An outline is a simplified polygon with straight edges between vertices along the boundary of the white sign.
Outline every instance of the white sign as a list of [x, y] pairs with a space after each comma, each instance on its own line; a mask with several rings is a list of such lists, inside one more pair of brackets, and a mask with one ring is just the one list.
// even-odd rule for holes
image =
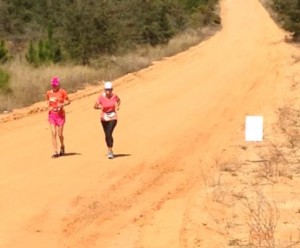
[[246, 116], [245, 135], [245, 140], [248, 141], [262, 141], [263, 139], [263, 116]]

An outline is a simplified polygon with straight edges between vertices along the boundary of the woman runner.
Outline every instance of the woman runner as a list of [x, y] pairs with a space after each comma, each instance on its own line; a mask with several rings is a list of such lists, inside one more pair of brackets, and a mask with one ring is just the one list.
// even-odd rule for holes
[[[52, 143], [54, 152], [51, 158], [56, 158], [60, 156], [65, 154], [65, 149], [63, 131], [66, 118], [65, 113], [64, 106], [69, 105], [70, 103], [67, 92], [60, 87], [60, 81], [58, 77], [53, 77], [51, 81], [51, 90], [47, 91], [46, 97], [48, 102], [48, 108], [49, 110], [48, 115], [48, 119], [50, 126], [52, 137]], [[60, 151], [58, 152], [57, 135], [60, 142]]]
[[102, 110], [101, 115], [101, 123], [104, 131], [106, 144], [107, 146], [108, 151], [107, 156], [110, 160], [114, 158], [113, 149], [112, 151], [113, 147], [114, 140], [112, 134], [116, 125], [117, 125], [117, 119], [118, 119], [117, 115], [116, 110], [119, 110], [120, 102], [120, 101], [119, 97], [115, 94], [113, 94], [113, 90], [112, 83], [110, 82], [105, 82], [104, 85], [104, 93], [101, 94], [97, 100], [94, 106], [94, 109], [100, 109]]

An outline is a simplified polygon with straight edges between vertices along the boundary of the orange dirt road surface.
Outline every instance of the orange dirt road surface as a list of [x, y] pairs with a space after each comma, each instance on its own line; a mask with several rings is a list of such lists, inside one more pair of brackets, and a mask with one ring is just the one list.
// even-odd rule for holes
[[208, 215], [201, 210], [206, 203], [203, 188], [203, 173], [213, 173], [213, 159], [229, 147], [244, 140], [243, 129], [246, 114], [259, 114], [265, 116], [267, 125], [270, 111], [274, 110], [289, 93], [284, 84], [293, 49], [284, 42], [285, 33], [277, 27], [258, 0], [222, 0], [221, 4], [222, 30], [211, 38], [187, 51], [161, 61], [146, 69], [125, 76], [115, 81], [115, 92], [122, 100], [119, 116], [119, 121], [114, 133], [116, 159], [108, 160], [105, 155], [106, 150], [102, 128], [99, 121], [100, 112], [92, 108], [102, 87], [95, 88], [99, 92], [74, 101], [67, 108], [67, 122], [65, 128], [66, 151], [70, 155], [56, 159], [51, 159], [52, 150], [50, 132], [45, 111], [21, 119], [0, 124], [0, 247], [7, 248], [68, 248], [137, 248], [226, 247], [228, 243], [221, 235], [205, 227]]

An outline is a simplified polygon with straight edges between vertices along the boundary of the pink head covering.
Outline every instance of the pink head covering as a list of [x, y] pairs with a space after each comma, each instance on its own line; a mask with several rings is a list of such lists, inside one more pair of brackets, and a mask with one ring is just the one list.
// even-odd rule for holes
[[53, 77], [51, 80], [51, 86], [59, 86], [60, 82], [59, 78], [57, 77]]

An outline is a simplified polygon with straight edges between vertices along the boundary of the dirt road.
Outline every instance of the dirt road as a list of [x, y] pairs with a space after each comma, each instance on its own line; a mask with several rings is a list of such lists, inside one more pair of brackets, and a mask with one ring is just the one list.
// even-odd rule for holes
[[207, 215], [199, 210], [205, 205], [203, 191], [203, 174], [214, 172], [212, 160], [234, 143], [243, 142], [243, 127], [245, 114], [263, 114], [267, 119], [269, 112], [288, 94], [282, 84], [286, 75], [286, 67], [290, 61], [290, 49], [284, 42], [284, 34], [273, 22], [258, 0], [223, 0], [221, 6], [223, 29], [212, 38], [185, 52], [156, 63], [151, 67], [116, 80], [115, 91], [122, 100], [118, 124], [114, 133], [116, 158], [112, 161], [106, 158], [103, 134], [99, 122], [99, 113], [93, 109], [97, 94], [73, 102], [67, 109], [67, 122], [65, 130], [66, 148], [69, 155], [55, 160], [50, 158], [51, 152], [50, 133], [45, 113], [36, 114], [22, 119], [1, 124], [0, 129], [0, 247], [7, 248], [39, 247], [48, 248], [58, 247], [81, 248], [95, 247], [108, 248], [139, 248], [226, 247], [226, 241], [219, 234], [205, 228]]

